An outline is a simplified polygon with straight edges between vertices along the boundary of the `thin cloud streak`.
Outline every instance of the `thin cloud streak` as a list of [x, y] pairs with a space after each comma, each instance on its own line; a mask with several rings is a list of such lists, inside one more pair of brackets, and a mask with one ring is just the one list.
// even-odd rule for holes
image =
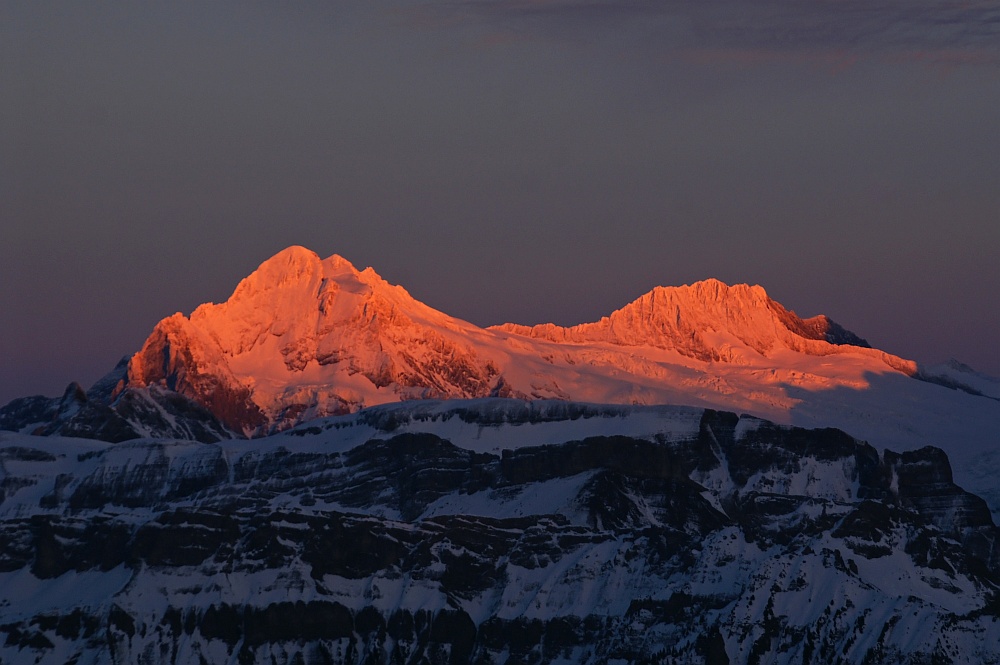
[[749, 53], [758, 53], [768, 60], [820, 53], [837, 55], [847, 53], [867, 57], [954, 64], [988, 64], [1000, 62], [1000, 8], [995, 3], [942, 0], [911, 1], [829, 0], [753, 0], [710, 0], [702, 3], [685, 0], [624, 0], [616, 2], [565, 0], [476, 0], [427, 3], [409, 11], [410, 20], [427, 25], [459, 22], [478, 23], [493, 31], [492, 44], [503, 41], [497, 32], [531, 36], [536, 39], [599, 40], [612, 36], [621, 41], [623, 26], [632, 26], [625, 33], [635, 49], [719, 53], [732, 51], [739, 60]]

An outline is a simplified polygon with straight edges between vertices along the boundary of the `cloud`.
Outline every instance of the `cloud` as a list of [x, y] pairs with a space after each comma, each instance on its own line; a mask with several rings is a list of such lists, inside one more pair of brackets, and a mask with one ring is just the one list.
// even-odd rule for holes
[[461, 22], [480, 25], [492, 35], [490, 43], [501, 43], [500, 34], [546, 39], [598, 41], [661, 52], [730, 54], [738, 61], [752, 54], [768, 59], [807, 54], [827, 58], [832, 54], [840, 61], [858, 56], [956, 64], [1000, 62], [1000, 6], [993, 2], [963, 0], [451, 0], [425, 3], [411, 15], [426, 23]]

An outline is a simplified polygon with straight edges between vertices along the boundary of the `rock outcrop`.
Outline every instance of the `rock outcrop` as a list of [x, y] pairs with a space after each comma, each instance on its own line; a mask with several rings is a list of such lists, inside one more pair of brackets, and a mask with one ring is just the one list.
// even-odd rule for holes
[[[999, 534], [980, 500], [953, 484], [947, 458], [937, 449], [883, 454], [839, 431], [789, 428], [733, 413], [674, 408], [642, 409], [482, 400], [461, 404], [399, 406], [330, 419], [252, 442], [147, 441], [114, 445], [6, 434], [0, 444], [0, 657], [5, 662], [189, 662], [472, 663], [967, 662], [999, 659], [1000, 563], [987, 545]], [[574, 438], [582, 429], [608, 433]]]

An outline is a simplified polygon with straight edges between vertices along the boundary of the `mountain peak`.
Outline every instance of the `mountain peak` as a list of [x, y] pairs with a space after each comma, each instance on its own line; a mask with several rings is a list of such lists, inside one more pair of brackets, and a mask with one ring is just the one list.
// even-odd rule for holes
[[349, 270], [357, 273], [357, 271], [354, 265], [347, 259], [338, 254], [333, 254], [324, 261], [324, 263], [329, 263], [332, 268], [336, 270]]
[[350, 317], [372, 297], [374, 292], [387, 284], [371, 268], [360, 273], [350, 261], [336, 254], [322, 260], [315, 252], [299, 246], [291, 246], [263, 262], [254, 272], [240, 282], [229, 299], [225, 303], [200, 305], [189, 318], [212, 336], [227, 356], [238, 356], [251, 350], [271, 335], [284, 338], [308, 335], [311, 329]]
[[716, 278], [707, 278], [707, 279], [680, 286], [656, 286], [652, 291], [662, 293], [669, 293], [688, 294], [702, 301], [707, 301], [731, 299], [740, 299], [759, 302], [770, 300], [764, 288], [759, 285], [752, 285], [741, 283], [730, 285]]
[[867, 346], [867, 342], [823, 316], [804, 320], [769, 297], [763, 286], [743, 284], [730, 285], [713, 278], [681, 286], [658, 286], [601, 320], [565, 328], [548, 324], [533, 327], [505, 324], [497, 329], [523, 336], [559, 342], [584, 343], [605, 343], [623, 346], [652, 347], [676, 351], [685, 356], [705, 361], [732, 361], [732, 356], [724, 349], [745, 346], [766, 357], [779, 348], [820, 355], [831, 353], [827, 345]]
[[300, 245], [291, 245], [278, 252], [265, 262], [266, 263], [273, 261], [289, 261], [302, 260], [311, 261], [319, 258], [318, 254], [312, 250]]
[[417, 302], [401, 287], [389, 284], [370, 267], [359, 272], [351, 262], [336, 253], [324, 260], [307, 248], [292, 246], [269, 258], [239, 284], [226, 302], [202, 304], [188, 318], [179, 313], [160, 322], [140, 352], [129, 363], [128, 384], [141, 386], [156, 383], [178, 391], [205, 405], [216, 394], [224, 395], [231, 413], [250, 413], [254, 419], [241, 428], [234, 418], [222, 418], [228, 427], [250, 433], [263, 425], [258, 413], [265, 413], [270, 425], [280, 426], [306, 418], [345, 412], [364, 405], [420, 397], [469, 397], [489, 394], [497, 371], [468, 351], [467, 335], [478, 328]]
[[[251, 434], [285, 427], [309, 419], [407, 399], [512, 396], [539, 399], [555, 398], [617, 403], [688, 403], [732, 407], [730, 397], [714, 398], [703, 389], [693, 394], [688, 387], [697, 372], [717, 377], [729, 372], [779, 370], [807, 358], [845, 353], [863, 357], [848, 370], [824, 369], [820, 363], [805, 361], [817, 374], [816, 383], [862, 385], [864, 371], [899, 371], [914, 375], [912, 363], [866, 347], [865, 341], [822, 316], [804, 320], [772, 299], [761, 286], [709, 279], [682, 286], [658, 286], [601, 320], [566, 328], [548, 324], [531, 327], [508, 324], [484, 330], [419, 303], [401, 287], [389, 284], [370, 267], [361, 271], [337, 253], [325, 259], [305, 247], [291, 246], [270, 257], [240, 283], [226, 302], [201, 304], [188, 318], [179, 313], [160, 322], [129, 366], [120, 390], [154, 384], [178, 392], [208, 408], [229, 428]], [[753, 394], [766, 405], [765, 415], [773, 416], [775, 406], [792, 403], [779, 387], [760, 386], [758, 377], [730, 377], [750, 387], [737, 391], [709, 379], [710, 391]]]

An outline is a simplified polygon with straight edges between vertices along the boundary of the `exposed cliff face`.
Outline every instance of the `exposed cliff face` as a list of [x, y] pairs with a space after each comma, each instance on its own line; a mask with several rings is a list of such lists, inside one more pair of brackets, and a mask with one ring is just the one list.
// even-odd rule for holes
[[483, 400], [462, 404], [399, 406], [321, 421], [282, 435], [246, 442], [149, 441], [112, 445], [7, 434], [0, 436], [0, 659], [7, 663], [44, 661], [177, 663], [200, 662], [464, 663], [751, 662], [989, 662], [1000, 657], [997, 636], [999, 563], [984, 544], [995, 542], [998, 531], [975, 498], [951, 482], [947, 458], [935, 449], [885, 455], [837, 430], [797, 430], [730, 413], [673, 408], [645, 409]]
[[119, 393], [129, 388], [158, 386], [186, 397], [201, 405], [233, 431], [248, 434], [256, 431], [266, 423], [266, 418], [251, 398], [251, 392], [231, 371], [217, 344], [184, 316], [176, 314], [159, 323], [138, 353], [129, 360], [126, 379], [117, 389]]

